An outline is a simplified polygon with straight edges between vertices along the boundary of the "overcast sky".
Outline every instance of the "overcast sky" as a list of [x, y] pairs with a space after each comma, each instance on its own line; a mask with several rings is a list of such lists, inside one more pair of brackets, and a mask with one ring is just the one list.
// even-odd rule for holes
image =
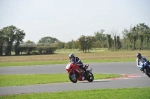
[[117, 31], [117, 35], [121, 35], [124, 28], [129, 29], [131, 25], [133, 26], [140, 23], [144, 23], [150, 26], [150, 0], [0, 0], [0, 29], [7, 26], [13, 25], [20, 29], [25, 31], [26, 35], [24, 41], [30, 40], [35, 42], [36, 44], [40, 38], [47, 36], [50, 36], [56, 38], [61, 41], [66, 42], [73, 40], [77, 40], [81, 35], [90, 36], [94, 36], [94, 32], [99, 31], [104, 28], [105, 32], [103, 33], [109, 33], [112, 31]]

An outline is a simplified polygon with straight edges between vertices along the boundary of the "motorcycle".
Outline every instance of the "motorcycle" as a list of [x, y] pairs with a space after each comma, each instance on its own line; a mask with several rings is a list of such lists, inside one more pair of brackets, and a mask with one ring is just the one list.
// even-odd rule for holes
[[140, 65], [138, 66], [149, 78], [150, 76], [150, 63], [148, 62], [143, 62], [145, 63], [140, 63]]
[[76, 83], [78, 79], [78, 81], [83, 81], [82, 77], [84, 76], [84, 80], [86, 80], [90, 82], [92, 82], [94, 80], [94, 76], [92, 72], [92, 68], [89, 70], [87, 70], [89, 66], [88, 64], [84, 65], [85, 70], [86, 68], [86, 72], [85, 72], [83, 76], [83, 74], [84, 70], [80, 68], [78, 64], [75, 64], [71, 62], [69, 62], [66, 67], [66, 69], [68, 72], [70, 81], [74, 83]]

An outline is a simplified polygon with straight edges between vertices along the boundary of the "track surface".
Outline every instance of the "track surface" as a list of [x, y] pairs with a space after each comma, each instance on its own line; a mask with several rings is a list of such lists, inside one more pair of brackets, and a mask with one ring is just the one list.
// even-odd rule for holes
[[[76, 84], [70, 82], [66, 83], [62, 83], [46, 84], [31, 85], [25, 86], [20, 86], [4, 87], [0, 87], [0, 95], [13, 94], [29, 93], [36, 92], [55, 92], [59, 91], [78, 90], [99, 89], [102, 88], [120, 88], [139, 87], [145, 87], [149, 86], [150, 88], [150, 78], [148, 77], [139, 70], [136, 66], [135, 62], [128, 62], [122, 63], [124, 62], [121, 62], [117, 63], [93, 63], [89, 64], [90, 66], [93, 70], [93, 74], [96, 73], [107, 73], [122, 74], [126, 74], [130, 75], [127, 77], [112, 79], [98, 80], [94, 80], [94, 81], [90, 83], [86, 81], [79, 82], [75, 83]], [[65, 69], [66, 64], [63, 65], [52, 65], [34, 66], [26, 66], [8, 67], [1, 67], [0, 70], [0, 75], [7, 74], [38, 74], [63, 73], [67, 73]]]

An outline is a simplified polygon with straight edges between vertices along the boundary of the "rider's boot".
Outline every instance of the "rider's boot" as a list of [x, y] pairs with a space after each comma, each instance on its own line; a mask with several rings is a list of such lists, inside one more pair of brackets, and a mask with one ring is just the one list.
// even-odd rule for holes
[[83, 67], [84, 73], [86, 73], [86, 69], [84, 65]]
[[84, 66], [81, 66], [82, 70], [83, 70], [82, 75], [82, 80], [86, 79], [85, 78], [85, 76], [86, 70]]
[[144, 74], [144, 68], [140, 68], [140, 69]]
[[86, 70], [84, 69], [83, 68], [82, 76], [85, 76], [86, 74]]
[[82, 75], [82, 80], [84, 80], [85, 72], [83, 70]]
[[82, 80], [84, 80], [84, 76], [82, 76]]

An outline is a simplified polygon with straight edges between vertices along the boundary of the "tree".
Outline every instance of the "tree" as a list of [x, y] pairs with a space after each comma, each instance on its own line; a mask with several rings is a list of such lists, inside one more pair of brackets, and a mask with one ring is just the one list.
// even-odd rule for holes
[[95, 39], [93, 36], [88, 36], [86, 37], [87, 41], [87, 49], [89, 53], [89, 50], [93, 47], [93, 43]]
[[22, 43], [25, 36], [25, 34], [23, 30], [17, 29], [16, 28], [15, 37], [15, 43], [16, 41], [15, 45], [14, 50], [15, 48], [15, 55], [19, 55], [20, 53], [20, 46], [19, 48], [20, 43]]
[[30, 55], [32, 53], [30, 52], [36, 49], [36, 44], [32, 41], [29, 40], [25, 42], [26, 51], [27, 55]]
[[69, 49], [72, 49], [72, 41], [69, 42], [65, 44], [68, 46], [65, 46]]
[[77, 41], [73, 41], [72, 39], [72, 48], [74, 49], [78, 49], [79, 47], [79, 42]]
[[60, 42], [60, 40], [57, 44], [57, 47], [58, 49], [65, 48], [65, 43], [64, 42]]
[[129, 30], [125, 29], [121, 32], [123, 33], [123, 38], [122, 45], [123, 49], [124, 49], [128, 50], [129, 48], [129, 42], [130, 44], [127, 34], [128, 36]]
[[1, 35], [0, 33], [1, 37], [0, 35], [1, 39], [2, 37], [1, 41], [1, 45], [5, 44], [3, 47], [2, 45], [1, 48], [2, 50], [3, 48], [5, 46], [5, 55], [11, 55], [11, 51], [13, 46], [13, 42], [16, 41], [15, 46], [15, 50], [16, 54], [19, 54], [19, 51], [17, 51], [18, 47], [20, 43], [24, 38], [25, 34], [22, 30], [19, 29], [14, 26], [7, 26], [9, 27], [4, 27], [1, 31]]
[[55, 38], [47, 36], [48, 37], [45, 37], [41, 38], [38, 42], [38, 44], [43, 45], [48, 45], [52, 43], [59, 42], [59, 40]]
[[50, 54], [54, 53], [54, 52], [57, 48], [61, 48], [64, 47], [64, 43], [59, 41], [58, 39], [48, 36], [46, 37], [42, 37], [38, 42], [38, 50], [40, 54]]
[[113, 50], [116, 50], [117, 48], [117, 30], [112, 29], [114, 30], [111, 31], [111, 34], [113, 38], [112, 43], [111, 41], [112, 45], [113, 46], [111, 46]]
[[121, 43], [120, 38], [121, 37], [117, 36], [116, 43], [116, 48], [119, 49], [121, 48]]
[[85, 36], [83, 35], [78, 39], [79, 43], [79, 48], [84, 52], [86, 52], [88, 49], [88, 51], [92, 48], [93, 44], [94, 38], [93, 36]]
[[148, 49], [146, 50], [150, 49], [150, 42], [149, 44], [150, 40], [150, 30], [149, 26], [144, 24], [145, 23], [140, 23], [135, 26], [133, 27], [130, 27], [130, 30], [127, 30], [127, 29], [123, 31], [124, 37], [124, 45], [128, 45], [132, 50], [139, 49], [139, 50]]
[[3, 32], [2, 31], [1, 29], [0, 31], [0, 56], [4, 55], [3, 54], [3, 48], [5, 41], [5, 37]]
[[111, 42], [112, 40], [111, 35], [108, 34], [107, 37], [107, 43], [108, 49], [111, 49], [112, 45], [111, 46], [112, 43]]
[[95, 34], [94, 32], [95, 41], [94, 41], [96, 45], [97, 48], [106, 47], [107, 43], [106, 40], [107, 38], [105, 34], [103, 34], [105, 30], [101, 29], [101, 30], [96, 32]]
[[79, 41], [79, 46], [80, 44], [79, 48], [84, 52], [85, 48], [84, 50], [84, 40], [85, 36], [83, 35], [78, 39]]
[[9, 27], [4, 27], [2, 30], [3, 34], [4, 33], [6, 40], [6, 44], [5, 55], [11, 55], [12, 44], [13, 44], [15, 37], [14, 32], [16, 28], [15, 26], [7, 26]]
[[87, 48], [86, 44], [87, 42], [87, 37], [83, 35], [78, 39], [79, 41], [80, 48], [79, 46], [79, 48], [84, 52], [86, 52]]
[[15, 48], [16, 47], [15, 51], [16, 49], [16, 54], [18, 54], [17, 49], [21, 41], [24, 39], [25, 33], [21, 30], [12, 25], [10, 26], [4, 27], [1, 31], [1, 36], [0, 37], [3, 38], [1, 42], [4, 44], [4, 42], [6, 47], [5, 48], [5, 55], [11, 55], [12, 48], [13, 46], [13, 42], [16, 41], [16, 42], [15, 46], [16, 44]]

